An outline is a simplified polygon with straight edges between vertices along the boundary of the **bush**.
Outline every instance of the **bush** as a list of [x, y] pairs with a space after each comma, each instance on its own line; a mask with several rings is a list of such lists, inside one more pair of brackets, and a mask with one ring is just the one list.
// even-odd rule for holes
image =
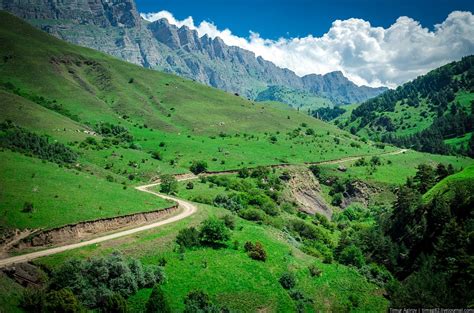
[[319, 166], [315, 165], [311, 165], [310, 167], [309, 165], [309, 169], [317, 179], [320, 179], [321, 170]]
[[82, 308], [76, 297], [70, 289], [65, 288], [58, 291], [52, 291], [46, 295], [46, 298], [44, 304], [43, 310], [46, 312], [68, 312], [66, 313], [82, 312]]
[[103, 313], [126, 313], [127, 311], [127, 302], [120, 294], [114, 293], [115, 294], [105, 296], [100, 306], [99, 311]]
[[25, 202], [22, 209], [22, 212], [27, 213], [31, 213], [35, 210], [34, 209], [33, 203], [29, 202]]
[[234, 230], [235, 228], [235, 222], [236, 224], [235, 218], [234, 216], [227, 214], [223, 216], [220, 219], [224, 222], [225, 226], [231, 230]]
[[262, 261], [266, 261], [267, 257], [266, 251], [261, 243], [257, 241], [255, 244], [254, 244], [250, 242], [246, 242], [244, 246], [244, 249], [247, 253], [249, 257], [255, 260]]
[[190, 190], [194, 189], [194, 186], [193, 181], [192, 183], [191, 181], [186, 184], [186, 189]]
[[160, 187], [160, 191], [163, 193], [170, 194], [174, 194], [177, 192], [178, 188], [178, 183], [176, 179], [172, 175], [168, 174], [165, 174], [160, 176], [160, 182], [161, 180]]
[[296, 278], [294, 274], [290, 272], [287, 272], [283, 273], [279, 280], [279, 282], [283, 288], [287, 289], [291, 289], [295, 287], [296, 283]]
[[322, 274], [322, 270], [319, 269], [316, 265], [312, 264], [308, 266], [308, 269], [311, 277], [320, 277]]
[[239, 216], [244, 219], [251, 221], [263, 221], [265, 218], [265, 213], [260, 210], [253, 208], [249, 208], [239, 211]]
[[146, 304], [146, 312], [149, 313], [155, 313], [157, 312], [162, 313], [166, 313], [171, 312], [171, 310], [164, 294], [164, 293], [160, 287], [161, 286], [155, 285], [153, 288], [152, 292]]
[[200, 242], [199, 237], [199, 232], [196, 228], [192, 227], [189, 228], [181, 229], [178, 234], [176, 238], [176, 242], [181, 246], [188, 248], [199, 246]]
[[152, 158], [158, 160], [162, 160], [162, 157], [160, 152], [158, 151], [153, 151], [151, 154]]
[[221, 245], [225, 242], [230, 239], [230, 233], [223, 221], [214, 218], [210, 218], [202, 222], [200, 229], [200, 235], [199, 233], [200, 242], [206, 245]]
[[115, 253], [104, 258], [94, 258], [87, 260], [70, 259], [66, 261], [52, 273], [49, 286], [53, 290], [59, 290], [67, 288], [73, 292], [83, 304], [90, 308], [95, 308], [100, 305], [105, 295], [115, 293], [119, 294], [123, 297], [127, 297], [134, 293], [140, 288], [161, 284], [166, 280], [162, 269], [156, 266], [149, 266], [143, 267], [139, 260], [131, 259], [126, 259], [120, 254]]
[[41, 136], [31, 132], [10, 122], [0, 122], [0, 147], [4, 147], [27, 155], [32, 155], [44, 160], [45, 160], [59, 164], [72, 163], [76, 161], [78, 156], [75, 152], [63, 144], [56, 142], [50, 142], [49, 138], [45, 136]]
[[250, 173], [250, 171], [246, 168], [242, 168], [238, 170], [238, 177], [241, 178], [245, 178], [249, 177]]
[[204, 161], [193, 161], [191, 167], [190, 165], [190, 170], [193, 174], [197, 175], [201, 173], [206, 171], [208, 166], [206, 162]]
[[184, 300], [185, 308], [183, 313], [215, 313], [225, 311], [220, 308], [212, 303], [209, 296], [204, 292], [200, 290], [190, 291]]
[[339, 257], [339, 261], [343, 264], [348, 265], [352, 265], [358, 268], [360, 268], [365, 264], [365, 260], [361, 250], [357, 246], [353, 245], [352, 245], [345, 247], [342, 251]]

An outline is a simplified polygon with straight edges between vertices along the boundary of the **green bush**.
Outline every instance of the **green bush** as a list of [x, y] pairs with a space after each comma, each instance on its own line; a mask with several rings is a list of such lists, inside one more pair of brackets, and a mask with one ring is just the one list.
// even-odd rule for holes
[[352, 265], [358, 268], [361, 268], [364, 264], [365, 266], [365, 259], [360, 248], [354, 245], [349, 245], [343, 249], [339, 257], [339, 261], [343, 264], [348, 265]]
[[164, 293], [160, 286], [156, 285], [152, 288], [152, 292], [146, 304], [146, 313], [166, 313], [171, 312], [171, 310], [168, 303]]
[[178, 188], [178, 183], [176, 179], [172, 175], [168, 174], [165, 174], [160, 176], [160, 182], [161, 180], [160, 187], [160, 191], [163, 193], [170, 194], [174, 194], [177, 192]]
[[204, 221], [203, 221], [200, 228], [199, 237], [201, 243], [207, 245], [223, 245], [226, 241], [230, 239], [230, 233], [226, 226], [224, 222], [218, 219], [214, 218], [210, 218]]
[[225, 226], [231, 230], [234, 230], [236, 221], [234, 216], [227, 214], [223, 216], [220, 219], [224, 222]]
[[291, 289], [295, 287], [296, 285], [296, 278], [294, 274], [290, 272], [286, 272], [282, 274], [279, 280], [279, 282], [283, 288], [287, 289]]
[[113, 293], [113, 294], [105, 296], [102, 301], [98, 310], [102, 313], [126, 313], [127, 311], [127, 302], [121, 295], [117, 293]]
[[194, 189], [194, 186], [193, 181], [192, 183], [191, 181], [186, 184], [186, 189], [190, 190]]
[[208, 166], [206, 162], [204, 161], [193, 161], [191, 167], [190, 165], [190, 170], [193, 174], [197, 175], [206, 171]]
[[196, 228], [192, 227], [188, 228], [185, 228], [180, 230], [176, 238], [176, 241], [180, 246], [188, 248], [195, 247], [200, 245], [199, 232]]
[[265, 218], [265, 213], [260, 210], [253, 208], [249, 208], [239, 211], [238, 215], [242, 218], [251, 221], [263, 221]]
[[162, 269], [157, 266], [142, 266], [141, 262], [132, 258], [126, 259], [120, 254], [115, 253], [110, 256], [85, 260], [71, 259], [66, 261], [52, 273], [49, 286], [50, 290], [70, 289], [84, 305], [90, 308], [95, 308], [99, 306], [105, 295], [116, 293], [125, 298], [133, 294], [140, 288], [150, 287], [156, 284], [164, 283], [165, 277]]
[[308, 269], [311, 277], [320, 277], [322, 274], [322, 270], [317, 267], [316, 265], [312, 264], [308, 266]]

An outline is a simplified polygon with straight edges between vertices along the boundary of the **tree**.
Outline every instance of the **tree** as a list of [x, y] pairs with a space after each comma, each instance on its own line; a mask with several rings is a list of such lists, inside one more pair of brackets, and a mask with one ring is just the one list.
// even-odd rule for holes
[[319, 166], [315, 165], [311, 165], [309, 168], [310, 170], [317, 179], [320, 179], [321, 170]]
[[184, 313], [209, 313], [214, 312], [216, 313], [222, 311], [218, 307], [211, 302], [209, 295], [204, 292], [200, 290], [196, 290], [188, 293], [184, 301], [185, 306]]
[[44, 310], [47, 312], [57, 312], [70, 313], [81, 312], [82, 310], [81, 306], [77, 299], [70, 289], [62, 289], [58, 291], [53, 291], [47, 294], [46, 299], [44, 305]]
[[172, 175], [168, 174], [165, 174], [160, 176], [160, 182], [161, 180], [160, 187], [160, 191], [167, 194], [174, 194], [177, 192], [178, 188], [178, 183], [176, 179]]
[[343, 249], [340, 255], [339, 260], [342, 264], [351, 265], [356, 266], [354, 267], [360, 268], [365, 264], [365, 260], [361, 250], [357, 246], [353, 245], [350, 245]]
[[224, 222], [218, 219], [214, 218], [210, 218], [202, 222], [200, 229], [200, 239], [201, 243], [208, 245], [221, 245], [230, 238], [230, 233]]
[[190, 170], [193, 174], [197, 175], [201, 173], [206, 171], [208, 166], [206, 162], [204, 161], [193, 161], [191, 167], [190, 165]]
[[171, 312], [171, 310], [167, 301], [164, 293], [162, 289], [157, 285], [155, 285], [152, 290], [152, 292], [146, 304], [146, 312], [149, 313], [166, 313]]
[[415, 176], [414, 177], [414, 181], [417, 188], [419, 192], [423, 194], [427, 192], [436, 182], [436, 177], [434, 169], [429, 165], [425, 164], [421, 164], [417, 167], [417, 171]]
[[200, 243], [199, 236], [200, 236], [199, 232], [196, 228], [192, 227], [188, 227], [190, 228], [185, 228], [180, 230], [176, 238], [176, 242], [181, 246], [188, 248], [194, 247], [199, 245]]
[[250, 171], [246, 168], [242, 168], [238, 170], [238, 177], [241, 178], [245, 178], [249, 177], [250, 173]]
[[279, 282], [284, 289], [291, 289], [295, 287], [296, 285], [296, 278], [294, 274], [290, 272], [286, 272], [282, 274], [279, 280]]
[[257, 241], [254, 245], [252, 242], [246, 242], [244, 246], [244, 249], [247, 253], [249, 257], [255, 260], [262, 261], [266, 261], [267, 257], [266, 251], [261, 243]]
[[127, 302], [121, 295], [117, 293], [112, 293], [114, 294], [109, 295], [104, 298], [102, 303], [100, 307], [100, 312], [105, 313], [126, 313], [127, 311]]

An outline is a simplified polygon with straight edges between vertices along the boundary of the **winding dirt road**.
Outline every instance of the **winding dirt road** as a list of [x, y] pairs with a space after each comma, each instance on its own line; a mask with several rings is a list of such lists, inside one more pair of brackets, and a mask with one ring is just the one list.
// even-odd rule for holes
[[[149, 193], [167, 200], [175, 201], [182, 210], [182, 212], [176, 215], [164, 220], [130, 229], [103, 236], [93, 239], [81, 242], [43, 250], [12, 257], [6, 258], [0, 260], [0, 268], [2, 268], [17, 263], [26, 262], [38, 258], [82, 247], [93, 244], [95, 244], [140, 232], [158, 227], [181, 220], [193, 214], [197, 211], [197, 207], [192, 203], [182, 199], [162, 194], [149, 190], [149, 188], [159, 185], [159, 182], [151, 184], [135, 187], [137, 190]], [[364, 156], [355, 156], [335, 160], [307, 163], [305, 164], [334, 164], [357, 160]], [[198, 177], [191, 174], [185, 174], [183, 175], [176, 175], [177, 180], [181, 181], [194, 179]], [[379, 156], [384, 155], [394, 155], [403, 153], [407, 151], [406, 148], [391, 152], [378, 154]], [[236, 173], [236, 170], [229, 170], [231, 171], [215, 172], [216, 173], [209, 172], [204, 175], [218, 175]], [[284, 167], [290, 165], [284, 164], [280, 165], [275, 165], [272, 167]]]
[[[193, 214], [197, 211], [197, 207], [193, 204], [187, 201], [181, 199], [151, 191], [149, 188], [160, 184], [157, 183], [136, 187], [135, 189], [152, 194], [165, 199], [177, 202], [179, 207], [182, 208], [182, 212], [167, 219], [163, 220], [157, 222], [118, 232], [82, 242], [53, 248], [17, 256], [7, 258], [0, 260], [0, 268], [2, 268], [17, 263], [26, 262], [38, 258], [86, 246], [129, 235], [146, 230], [152, 229], [158, 227], [181, 220]], [[190, 178], [184, 178], [183, 180], [192, 179]]]

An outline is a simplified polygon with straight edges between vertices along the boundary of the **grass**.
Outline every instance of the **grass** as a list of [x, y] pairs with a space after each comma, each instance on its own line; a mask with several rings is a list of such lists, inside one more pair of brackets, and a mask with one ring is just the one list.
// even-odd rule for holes
[[23, 287], [8, 277], [4, 273], [0, 273], [0, 312], [10, 312], [8, 313], [24, 312], [17, 306], [19, 305], [23, 289]]
[[474, 190], [474, 166], [469, 166], [463, 170], [447, 177], [442, 180], [434, 186], [426, 193], [425, 193], [423, 197], [424, 201], [429, 202], [436, 195], [448, 193], [453, 190], [453, 187], [457, 185], [464, 187], [468, 187], [472, 190]]
[[[1, 225], [5, 227], [18, 228], [51, 228], [77, 222], [129, 214], [169, 207], [172, 203], [136, 190], [130, 187], [124, 190], [123, 185], [115, 182], [110, 182], [104, 179], [71, 169], [66, 169], [55, 164], [24, 156], [20, 154], [7, 151], [2, 151], [0, 155], [1, 160], [0, 165], [0, 186], [1, 184], [0, 197]], [[34, 208], [32, 213], [21, 212], [25, 202], [33, 202]]]
[[[174, 250], [174, 239], [179, 229], [191, 225], [195, 225], [208, 216], [225, 214], [225, 210], [199, 204], [199, 211], [188, 219], [129, 237], [40, 259], [36, 262], [53, 268], [69, 257], [88, 257], [108, 254], [115, 250], [121, 251], [127, 255], [140, 258], [145, 264], [156, 264], [159, 258], [165, 257], [167, 261], [165, 270], [168, 280], [163, 289], [174, 311], [183, 310], [183, 299], [188, 292], [195, 289], [202, 289], [209, 293], [214, 301], [231, 309], [237, 309], [242, 312], [253, 312], [259, 309], [272, 312], [279, 311], [295, 311], [295, 304], [277, 281], [284, 271], [290, 270], [296, 272], [298, 279], [297, 287], [309, 298], [315, 302], [307, 308], [311, 311], [328, 310], [339, 311], [349, 306], [349, 296], [353, 295], [361, 299], [358, 311], [386, 311], [387, 303], [376, 286], [369, 283], [352, 268], [335, 264], [324, 264], [318, 260], [303, 253], [288, 243], [286, 234], [268, 226], [260, 225], [237, 218], [237, 227], [232, 233], [231, 241], [238, 240], [241, 246], [237, 251], [230, 247], [221, 249], [200, 248], [185, 251], [182, 261], [179, 253]], [[268, 253], [268, 258], [266, 263], [251, 260], [243, 251], [243, 244], [249, 240], [262, 242]], [[132, 312], [141, 312], [151, 290], [144, 289], [129, 299]], [[306, 267], [314, 263], [324, 271], [320, 278], [311, 278]]]
[[[425, 163], [435, 166], [439, 163], [447, 164], [451, 164], [458, 170], [473, 164], [474, 160], [465, 157], [449, 156], [441, 156], [409, 150], [402, 154], [381, 156], [382, 165], [376, 167], [375, 171], [371, 170], [370, 166], [362, 166], [360, 167], [354, 166], [355, 161], [344, 162], [343, 165], [347, 168], [347, 172], [342, 172], [337, 169], [339, 165], [335, 164], [327, 165], [321, 165], [321, 168], [329, 175], [339, 176], [392, 185], [399, 185], [405, 183], [407, 178], [415, 175], [417, 166]], [[366, 161], [370, 161], [370, 158], [366, 158]]]
[[466, 148], [469, 141], [473, 134], [472, 132], [470, 133], [466, 133], [465, 135], [458, 137], [448, 139], [444, 140], [444, 144], [445, 142], [446, 144], [454, 147], [459, 149], [460, 148], [464, 149]]

